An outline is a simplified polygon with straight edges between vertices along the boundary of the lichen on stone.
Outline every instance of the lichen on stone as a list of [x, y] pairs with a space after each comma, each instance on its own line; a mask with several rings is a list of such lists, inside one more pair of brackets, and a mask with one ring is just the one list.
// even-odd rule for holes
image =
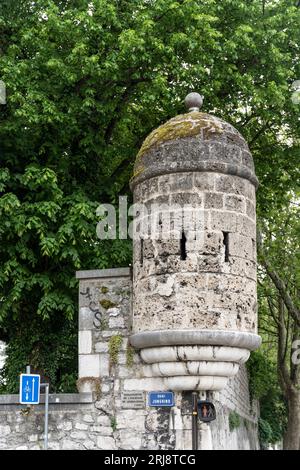
[[219, 120], [208, 114], [197, 112], [190, 112], [190, 113], [179, 115], [173, 118], [153, 131], [145, 140], [137, 156], [137, 161], [147, 152], [152, 148], [154, 148], [160, 144], [172, 140], [199, 135], [202, 129], [209, 129], [210, 133], [222, 133], [223, 130], [220, 124]]

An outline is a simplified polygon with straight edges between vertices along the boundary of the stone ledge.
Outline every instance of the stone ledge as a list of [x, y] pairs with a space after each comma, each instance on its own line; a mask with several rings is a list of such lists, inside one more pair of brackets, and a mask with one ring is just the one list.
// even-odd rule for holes
[[[91, 393], [82, 393], [78, 394], [74, 393], [75, 394], [49, 394], [49, 404], [78, 404], [93, 403], [93, 398]], [[18, 394], [11, 394], [9, 395], [0, 395], [0, 407], [3, 405], [20, 405], [19, 396]], [[40, 404], [45, 402], [44, 398], [44, 394], [40, 394]], [[25, 404], [21, 406], [26, 406]]]
[[261, 337], [253, 333], [221, 330], [206, 330], [160, 330], [140, 332], [130, 336], [130, 342], [133, 347], [137, 349], [149, 348], [158, 346], [177, 345], [205, 345], [230, 346], [247, 349], [251, 351], [257, 349], [261, 344]]
[[124, 277], [128, 277], [131, 275], [130, 270], [131, 272], [130, 267], [126, 267], [122, 268], [103, 269], [99, 270], [85, 270], [77, 271], [76, 274], [76, 278], [79, 279], [90, 279], [105, 278]]

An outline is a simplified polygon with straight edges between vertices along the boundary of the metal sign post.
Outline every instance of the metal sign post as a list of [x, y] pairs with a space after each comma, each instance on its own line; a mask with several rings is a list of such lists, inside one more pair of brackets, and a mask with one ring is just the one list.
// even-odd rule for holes
[[198, 420], [197, 422], [198, 414], [198, 396], [197, 392], [193, 392], [192, 395], [192, 450], [198, 450]]
[[26, 366], [26, 374], [20, 374], [20, 404], [40, 404], [40, 390], [43, 386], [45, 389], [45, 415], [44, 438], [44, 450], [48, 450], [48, 427], [49, 405], [49, 383], [40, 383], [40, 375], [36, 374], [30, 374], [31, 368], [30, 366]]

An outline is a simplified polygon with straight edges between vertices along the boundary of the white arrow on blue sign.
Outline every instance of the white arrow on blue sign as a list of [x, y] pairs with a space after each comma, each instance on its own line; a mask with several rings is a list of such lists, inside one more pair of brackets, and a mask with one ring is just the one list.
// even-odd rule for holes
[[34, 374], [20, 374], [20, 404], [39, 404], [40, 398], [40, 375]]

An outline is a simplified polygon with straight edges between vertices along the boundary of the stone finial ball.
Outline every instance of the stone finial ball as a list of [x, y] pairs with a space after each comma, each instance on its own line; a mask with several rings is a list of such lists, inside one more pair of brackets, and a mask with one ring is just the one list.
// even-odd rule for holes
[[196, 111], [200, 109], [203, 103], [203, 95], [202, 97], [199, 93], [193, 92], [192, 92], [188, 94], [185, 99], [185, 104], [188, 110], [191, 111]]

